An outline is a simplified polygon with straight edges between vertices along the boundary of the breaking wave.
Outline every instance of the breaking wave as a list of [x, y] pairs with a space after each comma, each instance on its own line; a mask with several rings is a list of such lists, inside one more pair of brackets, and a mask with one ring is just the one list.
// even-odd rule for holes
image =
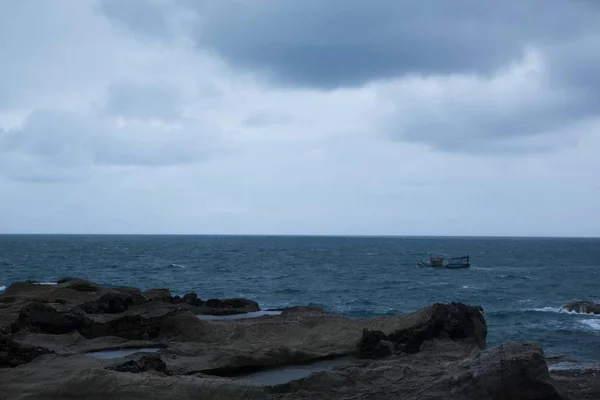
[[538, 308], [526, 309], [525, 311], [543, 312], [554, 313], [568, 314], [575, 315], [583, 315], [590, 316], [596, 315], [592, 313], [588, 313], [573, 311], [571, 311], [563, 307], [540, 307], [542, 308]]
[[0, 292], [4, 291], [5, 289], [6, 291], [6, 286], [0, 286]]
[[600, 319], [586, 319], [582, 320], [579, 320], [578, 323], [592, 329], [592, 330], [596, 331], [600, 331]]

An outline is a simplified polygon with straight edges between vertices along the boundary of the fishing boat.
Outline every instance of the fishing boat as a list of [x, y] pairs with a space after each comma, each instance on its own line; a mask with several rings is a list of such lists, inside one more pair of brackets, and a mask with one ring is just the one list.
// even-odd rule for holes
[[430, 256], [430, 262], [424, 262], [420, 260], [418, 262], [418, 267], [442, 268], [453, 269], [462, 269], [470, 267], [470, 255], [459, 257], [446, 258], [438, 256]]

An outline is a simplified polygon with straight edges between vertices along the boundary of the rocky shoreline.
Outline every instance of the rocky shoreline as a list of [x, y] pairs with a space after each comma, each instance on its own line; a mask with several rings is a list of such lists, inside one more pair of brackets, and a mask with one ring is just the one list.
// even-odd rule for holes
[[[128, 287], [106, 287], [80, 279], [64, 279], [53, 285], [42, 285], [31, 282], [14, 283], [0, 294], [0, 399], [55, 399], [66, 398], [111, 399], [463, 399], [600, 399], [600, 371], [591, 366], [577, 370], [563, 369], [549, 370], [548, 365], [557, 360], [547, 360], [540, 345], [535, 343], [506, 342], [498, 346], [486, 348], [487, 326], [482, 308], [458, 303], [432, 305], [409, 314], [367, 319], [348, 318], [316, 308], [296, 307], [263, 312], [257, 303], [246, 299], [201, 299], [194, 293], [173, 297], [167, 289], [140, 290]], [[577, 304], [572, 309], [593, 310], [593, 304]]]

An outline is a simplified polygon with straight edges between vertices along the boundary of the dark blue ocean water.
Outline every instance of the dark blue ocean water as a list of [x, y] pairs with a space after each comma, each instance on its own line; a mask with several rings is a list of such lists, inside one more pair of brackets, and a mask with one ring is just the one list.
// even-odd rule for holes
[[[572, 300], [600, 300], [600, 239], [416, 238], [346, 237], [130, 236], [40, 236], [0, 235], [0, 288], [16, 281], [28, 279], [51, 282], [67, 276], [87, 278], [103, 284], [136, 286], [141, 288], [168, 287], [177, 295], [194, 290], [201, 298], [222, 297], [244, 297], [256, 300], [264, 308], [298, 305], [320, 305], [331, 311], [354, 316], [368, 316], [409, 312], [435, 302], [459, 301], [484, 306], [489, 327], [489, 344], [509, 339], [541, 341], [548, 354], [564, 354], [586, 361], [600, 362], [600, 317], [565, 312], [559, 307]], [[471, 254], [473, 268], [457, 271], [416, 268], [417, 259], [426, 259], [429, 252], [450, 255]]]

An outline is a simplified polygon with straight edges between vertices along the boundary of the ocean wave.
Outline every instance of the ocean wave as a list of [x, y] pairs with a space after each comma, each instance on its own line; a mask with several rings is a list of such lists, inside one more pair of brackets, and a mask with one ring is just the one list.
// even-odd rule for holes
[[177, 267], [180, 268], [184, 269], [188, 267], [185, 266], [180, 264], [172, 263], [171, 262], [170, 267], [175, 268]]
[[57, 282], [38, 282], [35, 284], [40, 285], [57, 285]]
[[600, 319], [581, 319], [583, 320], [578, 320], [578, 323], [592, 329], [592, 330], [596, 331], [600, 331]]
[[543, 307], [539, 308], [526, 309], [523, 311], [545, 312], [558, 313], [576, 315], [580, 315], [593, 316], [596, 314], [590, 313], [586, 313], [574, 311], [569, 310], [563, 307]]
[[533, 277], [525, 275], [517, 275], [511, 274], [507, 274], [505, 275], [497, 275], [497, 277], [504, 279], [525, 279], [529, 280], [533, 279]]
[[4, 291], [5, 289], [6, 291], [6, 286], [0, 286], [0, 292]]
[[306, 292], [303, 290], [290, 288], [286, 288], [284, 289], [276, 290], [275, 293], [278, 294], [301, 294]]
[[461, 288], [463, 289], [480, 290], [481, 290], [481, 288], [473, 286], [466, 285], [462, 285]]

